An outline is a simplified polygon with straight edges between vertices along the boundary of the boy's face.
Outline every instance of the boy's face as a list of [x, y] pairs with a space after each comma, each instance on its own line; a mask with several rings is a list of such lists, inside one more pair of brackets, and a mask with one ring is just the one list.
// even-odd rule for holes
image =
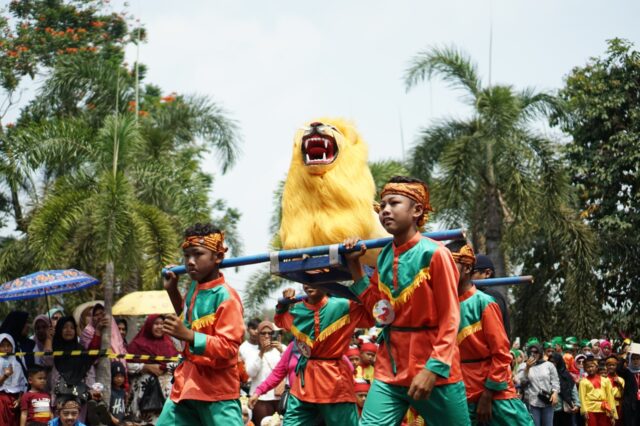
[[113, 378], [113, 384], [117, 387], [119, 388], [123, 386], [125, 382], [125, 378], [123, 374], [116, 374]]
[[46, 374], [44, 371], [40, 371], [30, 376], [29, 377], [28, 381], [31, 386], [32, 389], [40, 391], [44, 390], [46, 386], [46, 381], [47, 379]]
[[72, 402], [68, 402], [62, 406], [60, 410], [60, 421], [63, 426], [73, 426], [78, 419], [79, 413], [79, 407], [77, 403]]
[[362, 364], [366, 366], [373, 365], [375, 362], [376, 357], [376, 353], [368, 351], [360, 353]]
[[594, 361], [585, 361], [584, 364], [585, 371], [586, 371], [588, 375], [595, 375], [598, 369], [597, 363]]
[[412, 227], [416, 226], [417, 221], [423, 214], [423, 208], [421, 204], [416, 203], [407, 197], [396, 194], [387, 194], [382, 199], [380, 203], [379, 220], [386, 231], [393, 235], [399, 235], [406, 231]]
[[473, 271], [472, 275], [472, 279], [474, 280], [479, 279], [485, 279], [490, 278], [493, 273], [494, 272], [490, 269], [486, 269], [482, 270], [477, 270]]
[[201, 283], [208, 278], [218, 267], [223, 258], [223, 255], [218, 255], [206, 248], [199, 246], [191, 246], [183, 250], [186, 269], [191, 279]]
[[350, 362], [351, 362], [354, 367], [354, 368], [360, 365], [360, 356], [356, 355], [353, 355], [349, 357]]
[[367, 394], [369, 392], [356, 392], [356, 403], [359, 408], [363, 408], [364, 404], [366, 400]]
[[612, 359], [607, 359], [605, 363], [607, 372], [608, 374], [613, 375], [616, 373], [617, 366], [618, 364], [616, 360]]
[[253, 328], [254, 327], [248, 327], [249, 341], [254, 344], [258, 344], [259, 338], [259, 334], [258, 329], [257, 327]]

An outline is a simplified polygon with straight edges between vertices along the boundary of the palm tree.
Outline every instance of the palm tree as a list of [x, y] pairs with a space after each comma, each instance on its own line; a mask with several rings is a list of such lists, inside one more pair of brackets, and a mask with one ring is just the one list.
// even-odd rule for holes
[[[406, 89], [411, 89], [423, 80], [438, 76], [464, 94], [463, 101], [473, 109], [468, 119], [443, 119], [422, 131], [412, 154], [412, 173], [430, 182], [433, 189], [433, 201], [438, 219], [450, 225], [467, 225], [475, 248], [487, 254], [494, 262], [497, 276], [503, 276], [525, 257], [534, 240], [542, 236], [547, 244], [568, 243], [561, 252], [576, 259], [567, 275], [567, 290], [584, 278], [587, 283], [595, 250], [593, 236], [570, 207], [574, 198], [556, 143], [533, 129], [534, 119], [544, 117], [556, 107], [554, 96], [531, 89], [518, 90], [508, 85], [484, 86], [478, 76], [477, 69], [467, 55], [454, 48], [431, 48], [419, 53], [413, 58], [405, 75]], [[585, 295], [573, 294], [576, 305], [589, 308], [583, 319], [577, 320], [583, 329], [595, 310], [586, 290]]]

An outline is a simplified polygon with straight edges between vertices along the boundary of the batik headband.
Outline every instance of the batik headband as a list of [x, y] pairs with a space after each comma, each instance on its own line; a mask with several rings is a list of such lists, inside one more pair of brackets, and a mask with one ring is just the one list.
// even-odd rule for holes
[[396, 194], [404, 196], [422, 205], [424, 210], [424, 215], [418, 221], [418, 226], [423, 226], [428, 219], [428, 213], [432, 211], [429, 201], [429, 192], [426, 185], [418, 182], [402, 183], [391, 182], [386, 184], [383, 188], [381, 194], [381, 198], [382, 198], [390, 194]]
[[455, 262], [460, 263], [466, 265], [472, 266], [475, 264], [476, 258], [473, 250], [471, 246], [466, 244], [460, 248], [459, 252], [451, 254]]
[[201, 236], [192, 236], [186, 237], [181, 247], [184, 249], [191, 247], [203, 247], [208, 249], [216, 253], [224, 253], [228, 250], [224, 246], [224, 232], [220, 231], [219, 233], [212, 233], [207, 235]]

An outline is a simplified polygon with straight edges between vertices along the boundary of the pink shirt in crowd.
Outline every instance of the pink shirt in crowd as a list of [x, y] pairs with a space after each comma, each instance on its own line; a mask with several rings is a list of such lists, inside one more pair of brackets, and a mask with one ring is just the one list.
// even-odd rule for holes
[[[289, 344], [284, 352], [283, 352], [279, 362], [274, 368], [271, 373], [255, 390], [255, 394], [259, 396], [277, 387], [278, 384], [286, 377], [288, 377], [288, 384], [291, 386], [296, 379], [295, 369], [300, 355], [298, 351], [293, 352], [293, 346], [296, 340], [292, 340]], [[353, 366], [347, 357], [343, 355], [343, 360], [349, 367], [353, 374]]]

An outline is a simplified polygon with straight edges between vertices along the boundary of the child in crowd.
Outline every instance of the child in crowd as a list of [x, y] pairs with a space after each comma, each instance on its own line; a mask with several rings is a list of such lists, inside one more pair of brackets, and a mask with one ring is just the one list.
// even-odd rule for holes
[[625, 384], [625, 380], [617, 375], [618, 365], [618, 358], [614, 355], [609, 355], [605, 360], [605, 364], [607, 372], [607, 376], [612, 385], [612, 392], [615, 403], [615, 409], [619, 420], [617, 424], [621, 422], [622, 416], [622, 406]]
[[366, 380], [370, 383], [373, 381], [374, 375], [374, 365], [376, 357], [378, 346], [374, 343], [363, 343], [360, 348], [360, 365], [356, 369], [356, 377]]
[[611, 383], [609, 379], [598, 374], [598, 362], [594, 357], [590, 357], [583, 362], [588, 375], [579, 382], [579, 394], [581, 406], [581, 413], [584, 417], [586, 426], [610, 426], [612, 422], [611, 419], [617, 419], [617, 414], [615, 408], [615, 401], [613, 395]]
[[352, 365], [354, 369], [354, 378], [357, 377], [358, 371], [359, 366], [361, 361], [360, 356], [360, 350], [356, 347], [351, 347], [345, 352], [345, 356], [348, 358]]
[[356, 403], [358, 411], [358, 417], [361, 416], [365, 401], [370, 388], [370, 384], [364, 380], [360, 379], [355, 381], [354, 385], [354, 389], [356, 397]]
[[111, 363], [111, 373], [112, 381], [110, 403], [110, 416], [112, 424], [117, 425], [122, 422], [126, 414], [126, 406], [127, 396], [124, 387], [126, 375], [126, 371], [124, 365], [121, 363], [116, 361]]
[[[23, 373], [22, 367], [15, 356], [4, 356], [0, 358], [0, 425], [16, 425], [18, 418], [18, 410], [20, 399], [20, 394], [26, 390], [26, 380]], [[14, 353], [15, 343], [11, 335], [4, 333], [0, 335], [0, 353]]]
[[30, 390], [22, 395], [21, 402], [21, 413], [20, 426], [44, 426], [53, 418], [51, 410], [51, 399], [50, 394], [46, 392], [47, 377], [45, 368], [39, 365], [36, 365], [28, 370], [28, 382], [30, 386]]
[[104, 385], [99, 382], [95, 382], [91, 387], [89, 391], [90, 399], [87, 403], [87, 407], [86, 422], [88, 426], [109, 426], [111, 422], [111, 419], [108, 408], [103, 398]]
[[70, 395], [63, 395], [58, 400], [58, 416], [50, 421], [49, 420], [48, 426], [87, 426], [78, 420], [80, 413], [80, 401], [76, 398]]

